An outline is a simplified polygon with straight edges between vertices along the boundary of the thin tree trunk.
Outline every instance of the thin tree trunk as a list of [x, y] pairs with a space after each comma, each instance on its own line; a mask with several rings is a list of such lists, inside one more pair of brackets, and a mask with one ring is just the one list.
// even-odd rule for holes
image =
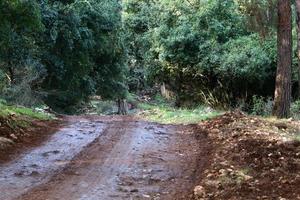
[[8, 68], [11, 85], [12, 84], [16, 83], [15, 82], [15, 77], [13, 68], [10, 66]]
[[278, 50], [277, 73], [276, 78], [274, 106], [273, 110], [273, 114], [279, 118], [283, 118], [288, 117], [290, 113], [291, 95], [291, 75], [292, 53], [292, 27], [291, 4], [291, 0], [278, 0], [278, 29], [277, 36]]
[[296, 0], [295, 5], [296, 3], [296, 21], [297, 27], [296, 25], [297, 29], [297, 50], [298, 66], [298, 98], [300, 98], [300, 0]]
[[118, 99], [117, 103], [118, 105], [118, 114], [123, 115], [129, 114], [128, 113], [128, 105], [126, 100], [124, 99]]
[[183, 76], [182, 70], [179, 70], [178, 74], [179, 72], [179, 74], [176, 80], [176, 95], [175, 106], [179, 108], [180, 107], [182, 106], [183, 95], [182, 93], [183, 89], [182, 86], [183, 88], [182, 84]]

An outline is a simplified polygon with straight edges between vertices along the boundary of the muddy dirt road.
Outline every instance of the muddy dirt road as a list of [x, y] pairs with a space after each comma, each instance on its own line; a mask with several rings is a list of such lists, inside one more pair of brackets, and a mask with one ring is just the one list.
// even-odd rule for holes
[[163, 125], [141, 121], [128, 117], [98, 117], [67, 117], [68, 124], [39, 146], [28, 150], [13, 161], [0, 164], [0, 200], [7, 200], [124, 200], [154, 199], [171, 200], [187, 200], [198, 180], [208, 161], [209, 147], [208, 139], [204, 136], [200, 136], [197, 141], [191, 127], [187, 126]]

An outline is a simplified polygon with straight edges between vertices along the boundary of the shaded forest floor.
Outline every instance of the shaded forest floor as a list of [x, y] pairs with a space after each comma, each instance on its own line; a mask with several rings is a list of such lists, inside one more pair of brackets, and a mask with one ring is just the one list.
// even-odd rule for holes
[[300, 142], [299, 138], [300, 132], [300, 121], [285, 120], [281, 121], [247, 116], [239, 112], [229, 113], [211, 120], [200, 123], [198, 127], [199, 135], [204, 132], [208, 135], [214, 146], [212, 165], [204, 172], [204, 178], [200, 181], [199, 186], [195, 187], [194, 192], [197, 199], [282, 199], [300, 199]]

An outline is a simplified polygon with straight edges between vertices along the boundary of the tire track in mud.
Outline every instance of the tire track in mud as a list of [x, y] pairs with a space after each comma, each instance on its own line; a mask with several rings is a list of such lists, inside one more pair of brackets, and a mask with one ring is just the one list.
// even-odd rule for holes
[[1, 190], [0, 195], [0, 200], [8, 200], [16, 198], [25, 192], [49, 180], [58, 170], [62, 169], [65, 165], [67, 163], [87, 145], [97, 138], [98, 138], [105, 126], [102, 122], [91, 123], [87, 120], [81, 118], [76, 121], [69, 121], [68, 125], [50, 137], [49, 140], [40, 146], [30, 150], [21, 155], [15, 160], [0, 165], [0, 186]]
[[[38, 180], [38, 184], [26, 191], [23, 189], [23, 195], [16, 196], [7, 199], [32, 200], [54, 200], [58, 199], [71, 200], [128, 200], [132, 199], [137, 200], [142, 199], [187, 200], [192, 189], [208, 161], [206, 153], [207, 153], [208, 141], [204, 135], [200, 142], [196, 139], [191, 127], [181, 126], [163, 125], [135, 120], [129, 117], [120, 118], [102, 117], [95, 117], [86, 121], [88, 128], [97, 124], [103, 124], [97, 139], [95, 139], [71, 160], [63, 160], [55, 163], [63, 170], [57, 170], [51, 179], [43, 180]], [[74, 121], [79, 120], [75, 118]]]

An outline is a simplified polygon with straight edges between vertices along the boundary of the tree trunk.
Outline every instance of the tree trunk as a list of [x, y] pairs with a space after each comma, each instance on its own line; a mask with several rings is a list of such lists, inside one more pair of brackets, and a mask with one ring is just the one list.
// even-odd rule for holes
[[295, 4], [296, 8], [296, 21], [297, 27], [296, 25], [297, 29], [297, 50], [298, 66], [298, 98], [300, 98], [300, 0], [296, 0]]
[[10, 66], [12, 66], [11, 64], [8, 68], [9, 76], [11, 85], [12, 84], [16, 83], [15, 82], [15, 76], [13, 68]]
[[167, 100], [171, 100], [172, 96], [172, 92], [167, 88], [165, 83], [163, 83], [160, 88], [161, 89], [161, 93], [162, 97], [166, 98]]
[[175, 84], [176, 82], [176, 94], [175, 107], [180, 108], [182, 106], [183, 94], [183, 80], [182, 82], [183, 78], [183, 73], [181, 69], [178, 71], [179, 75], [178, 74]]
[[278, 50], [277, 73], [276, 77], [275, 94], [274, 103], [273, 114], [279, 118], [284, 118], [288, 117], [290, 113], [291, 95], [291, 75], [292, 53], [292, 25], [291, 4], [291, 0], [278, 0], [278, 29], [277, 36]]
[[123, 115], [129, 114], [128, 113], [128, 105], [126, 100], [124, 99], [118, 99], [117, 103], [118, 105], [118, 114]]

